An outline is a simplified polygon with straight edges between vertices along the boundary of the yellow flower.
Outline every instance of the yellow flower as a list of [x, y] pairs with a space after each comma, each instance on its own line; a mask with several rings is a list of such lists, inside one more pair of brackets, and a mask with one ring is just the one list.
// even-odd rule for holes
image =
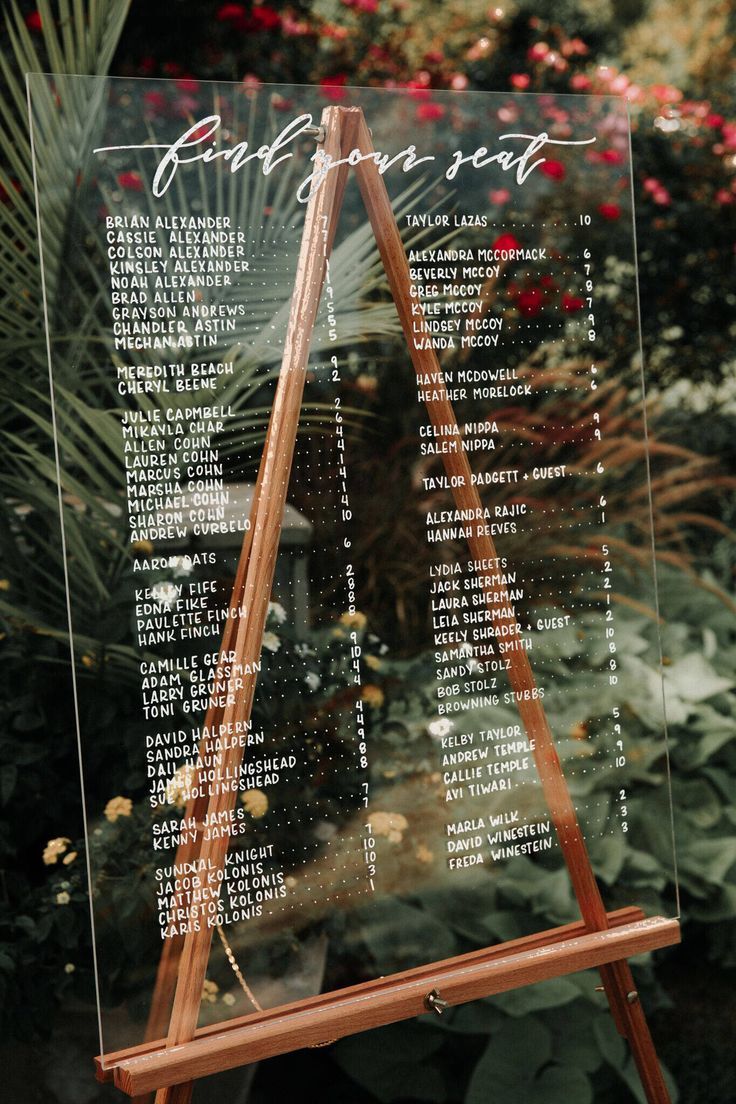
[[219, 989], [217, 983], [209, 979], [204, 980], [202, 994], [202, 1002], [215, 1003]]
[[366, 666], [373, 670], [379, 670], [382, 666], [381, 660], [377, 657], [369, 654], [365, 656], [365, 662]]
[[126, 797], [117, 796], [109, 800], [104, 810], [104, 815], [109, 822], [113, 823], [120, 817], [126, 817], [131, 815], [132, 809], [132, 800]]
[[89, 669], [96, 667], [96, 660], [92, 655], [88, 654], [83, 654], [81, 658], [81, 662], [83, 666]]
[[433, 853], [422, 843], [415, 851], [415, 857], [420, 862], [428, 864], [432, 862], [434, 857]]
[[192, 781], [193, 765], [186, 761], [167, 782], [165, 792], [165, 804], [172, 805], [182, 810], [188, 798], [188, 794]]
[[258, 789], [251, 789], [242, 794], [241, 801], [244, 806], [254, 819], [262, 818], [266, 814], [269, 804], [266, 794], [262, 791]]
[[78, 853], [76, 851], [72, 851], [65, 855], [62, 861], [64, 865], [70, 865], [77, 857]]
[[403, 833], [408, 827], [408, 822], [405, 816], [399, 813], [379, 812], [371, 813], [370, 819], [371, 829], [375, 835], [384, 836], [391, 842], [398, 843], [402, 840]]
[[366, 615], [359, 611], [353, 612], [355, 613], [345, 612], [340, 616], [340, 622], [347, 627], [357, 629], [359, 630], [364, 628], [367, 622]]
[[376, 378], [366, 374], [362, 374], [356, 377], [355, 382], [357, 389], [365, 393], [372, 393], [377, 389], [378, 383]]
[[569, 737], [574, 740], [585, 740], [588, 734], [588, 727], [587, 722], [579, 722], [570, 729]]
[[52, 865], [57, 863], [59, 856], [65, 852], [71, 840], [65, 837], [59, 837], [48, 841], [43, 853], [43, 862], [47, 865]]
[[372, 684], [368, 684], [362, 688], [362, 698], [365, 703], [378, 709], [384, 702], [384, 695], [382, 690], [378, 687]]
[[344, 638], [345, 634], [343, 630], [337, 627], [332, 630], [332, 636], [336, 638]]
[[4, 578], [0, 580], [0, 591], [8, 591], [10, 588], [10, 581]]
[[67, 905], [71, 899], [69, 893], [65, 891], [60, 891], [62, 892], [57, 893], [55, 900], [57, 905]]
[[70, 962], [65, 964], [64, 970], [66, 974], [72, 974], [76, 968], [74, 964]]
[[151, 555], [154, 549], [152, 542], [146, 539], [142, 540], [134, 541], [131, 546], [134, 552], [138, 552], [147, 555]]

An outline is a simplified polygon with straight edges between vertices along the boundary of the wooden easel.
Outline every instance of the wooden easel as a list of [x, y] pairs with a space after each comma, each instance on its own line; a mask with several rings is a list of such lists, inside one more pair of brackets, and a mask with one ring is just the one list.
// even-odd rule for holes
[[[155, 1104], [190, 1104], [193, 1079], [300, 1047], [315, 1044], [429, 1011], [597, 965], [618, 1031], [628, 1039], [649, 1104], [668, 1104], [670, 1100], [627, 960], [631, 955], [679, 942], [679, 923], [659, 917], [647, 919], [636, 907], [606, 914], [542, 702], [530, 697], [517, 705], [528, 738], [533, 740], [535, 762], [581, 914], [581, 922], [339, 991], [198, 1030], [197, 1025], [212, 936], [209, 928], [167, 942], [159, 967], [146, 1044], [98, 1058], [98, 1075], [141, 1101], [155, 1091]], [[426, 407], [434, 427], [457, 427], [434, 350], [415, 348], [415, 327], [424, 317], [412, 314], [408, 262], [391, 203], [374, 159], [354, 160], [329, 171], [318, 188], [313, 185], [307, 209], [281, 369], [253, 500], [250, 527], [245, 536], [231, 600], [231, 611], [246, 608], [247, 616], [228, 618], [220, 653], [234, 652], [255, 673], [268, 610], [288, 482], [293, 457], [312, 333], [350, 169], [354, 169], [417, 375], [431, 373], [438, 382]], [[347, 159], [353, 150], [369, 156], [374, 150], [362, 109], [331, 106], [323, 110], [317, 158]], [[479, 509], [481, 505], [461, 439], [456, 432], [457, 449], [442, 455], [447, 470], [458, 510]], [[244, 675], [244, 690], [234, 705], [208, 711], [206, 725], [249, 721], [257, 675]], [[224, 868], [228, 837], [182, 846], [176, 860], [207, 859], [217, 870]], [[533, 691], [536, 682], [525, 649], [509, 650], [509, 680], [513, 691]], [[234, 808], [234, 791], [191, 801], [186, 814], [197, 819]], [[468, 540], [474, 560], [497, 558], [493, 540], [484, 533]], [[244, 753], [238, 747], [221, 754], [221, 767], [237, 773]], [[489, 609], [507, 607], [496, 582], [484, 592]]]

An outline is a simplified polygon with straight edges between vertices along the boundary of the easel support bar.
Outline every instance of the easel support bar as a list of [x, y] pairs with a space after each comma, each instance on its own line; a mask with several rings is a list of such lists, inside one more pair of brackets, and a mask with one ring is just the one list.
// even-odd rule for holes
[[424, 1013], [428, 993], [435, 989], [450, 1006], [617, 961], [679, 942], [679, 923], [657, 916], [630, 924], [475, 962], [471, 965], [436, 969], [431, 974], [389, 983], [368, 995], [343, 997], [338, 994], [326, 1006], [278, 1015], [268, 1020], [159, 1050], [121, 1063], [115, 1070], [115, 1085], [130, 1096], [188, 1081], [293, 1050], [295, 1035], [301, 1046], [312, 1046]]

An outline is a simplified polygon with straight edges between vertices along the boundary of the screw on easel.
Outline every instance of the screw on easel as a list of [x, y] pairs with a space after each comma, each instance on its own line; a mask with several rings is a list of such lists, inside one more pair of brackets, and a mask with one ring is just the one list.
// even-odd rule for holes
[[306, 135], [314, 137], [318, 143], [324, 143], [326, 136], [326, 130], [324, 126], [310, 126], [304, 128], [303, 133]]
[[427, 1011], [433, 1011], [440, 1015], [449, 1007], [448, 1002], [442, 998], [438, 990], [434, 989], [424, 998], [424, 1006]]

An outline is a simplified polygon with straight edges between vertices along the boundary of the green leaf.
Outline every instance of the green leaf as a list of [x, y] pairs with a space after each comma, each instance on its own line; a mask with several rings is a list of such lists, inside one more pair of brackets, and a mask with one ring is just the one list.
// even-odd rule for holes
[[529, 1017], [522, 1020], [510, 1020], [491, 1040], [473, 1071], [465, 1098], [465, 1104], [519, 1104], [522, 1100], [527, 1104], [533, 1080], [540, 1068], [549, 1061], [551, 1054], [551, 1033], [536, 1017]]
[[342, 1039], [333, 1048], [332, 1055], [339, 1066], [355, 1081], [382, 1102], [405, 1098], [441, 1102], [446, 1099], [447, 1087], [439, 1069], [426, 1061], [442, 1046], [444, 1035], [434, 1027], [410, 1021]]
[[554, 978], [505, 993], [499, 994], [494, 998], [497, 1006], [511, 1016], [522, 1017], [536, 1011], [563, 1006], [579, 998], [580, 992], [577, 986], [565, 977]]

